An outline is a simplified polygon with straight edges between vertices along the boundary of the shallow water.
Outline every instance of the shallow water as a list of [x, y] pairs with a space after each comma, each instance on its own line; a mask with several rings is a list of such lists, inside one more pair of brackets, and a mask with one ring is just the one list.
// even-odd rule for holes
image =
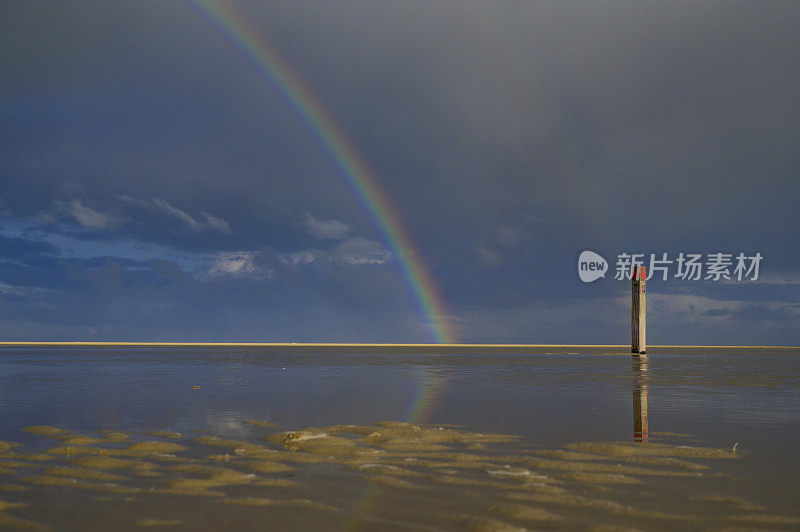
[[655, 349], [643, 360], [609, 349], [551, 349], [518, 353], [449, 354], [394, 352], [283, 352], [234, 348], [6, 348], [0, 351], [0, 441], [0, 485], [0, 526], [87, 529], [160, 527], [195, 529], [287, 527], [359, 530], [424, 527], [437, 529], [586, 528], [597, 525], [653, 529], [720, 528], [795, 529], [800, 527], [800, 489], [795, 485], [800, 454], [800, 351]]

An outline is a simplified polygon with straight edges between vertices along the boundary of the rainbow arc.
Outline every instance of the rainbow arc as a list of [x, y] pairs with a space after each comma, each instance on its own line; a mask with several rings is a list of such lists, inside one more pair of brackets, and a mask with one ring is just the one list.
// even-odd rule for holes
[[341, 172], [347, 185], [351, 189], [378, 231], [384, 243], [395, 256], [415, 305], [424, 317], [434, 339], [439, 343], [456, 343], [456, 337], [449, 322], [445, 304], [435, 279], [419, 254], [411, 236], [372, 171], [317, 96], [311, 90], [300, 74], [281, 56], [264, 35], [234, 9], [232, 3], [215, 0], [191, 0], [208, 21], [250, 62], [272, 88], [276, 89], [314, 134]]

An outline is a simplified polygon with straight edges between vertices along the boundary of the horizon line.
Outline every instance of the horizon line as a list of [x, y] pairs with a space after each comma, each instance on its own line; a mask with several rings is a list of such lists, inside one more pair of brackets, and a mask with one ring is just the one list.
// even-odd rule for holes
[[[48, 346], [61, 347], [95, 346], [102, 347], [229, 347], [314, 348], [334, 347], [339, 348], [351, 347], [356, 348], [372, 347], [403, 348], [503, 348], [523, 349], [528, 348], [629, 348], [629, 344], [536, 344], [514, 343], [401, 343], [379, 342], [181, 342], [159, 341], [0, 341], [0, 347], [44, 347]], [[676, 345], [663, 344], [661, 345], [649, 345], [648, 348], [717, 348], [740, 349], [800, 349], [800, 346], [774, 345]]]

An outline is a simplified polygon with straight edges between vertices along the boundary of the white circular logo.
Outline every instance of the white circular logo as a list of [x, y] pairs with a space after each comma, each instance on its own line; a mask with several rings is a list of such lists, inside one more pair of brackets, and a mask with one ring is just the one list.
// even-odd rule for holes
[[588, 250], [581, 252], [578, 261], [578, 274], [581, 280], [585, 283], [590, 283], [600, 278], [604, 278], [608, 268], [608, 263], [602, 256], [592, 251]]

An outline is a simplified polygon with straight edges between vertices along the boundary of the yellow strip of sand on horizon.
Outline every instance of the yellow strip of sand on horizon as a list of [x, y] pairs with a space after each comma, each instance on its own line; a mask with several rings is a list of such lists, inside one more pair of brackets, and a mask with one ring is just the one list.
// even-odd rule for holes
[[[408, 348], [430, 349], [439, 348], [456, 349], [460, 348], [473, 349], [511, 349], [544, 348], [629, 348], [628, 344], [522, 344], [500, 343], [349, 343], [323, 342], [161, 342], [157, 341], [141, 342], [111, 341], [0, 341], [0, 347], [254, 347], [277, 348]], [[691, 349], [800, 349], [800, 346], [732, 345], [648, 345], [649, 349], [663, 348], [672, 349], [684, 348]]]

